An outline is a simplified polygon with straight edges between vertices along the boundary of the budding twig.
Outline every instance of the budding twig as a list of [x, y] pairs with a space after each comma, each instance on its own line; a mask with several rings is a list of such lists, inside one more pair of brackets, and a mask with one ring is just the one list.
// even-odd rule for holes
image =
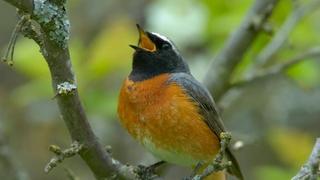
[[26, 16], [23, 15], [19, 20], [14, 29], [11, 35], [11, 37], [9, 42], [8, 47], [6, 51], [4, 56], [2, 57], [2, 61], [6, 63], [10, 66], [14, 65], [13, 64], [13, 59], [15, 47], [18, 36], [21, 30], [21, 29], [27, 20]]
[[75, 156], [80, 151], [83, 149], [83, 145], [78, 143], [77, 141], [76, 141], [72, 143], [70, 148], [63, 150], [58, 146], [54, 145], [50, 145], [49, 147], [49, 151], [53, 152], [56, 156], [52, 158], [51, 159], [47, 165], [45, 166], [44, 170], [47, 174], [48, 173], [59, 164], [62, 163], [65, 158], [69, 158]]

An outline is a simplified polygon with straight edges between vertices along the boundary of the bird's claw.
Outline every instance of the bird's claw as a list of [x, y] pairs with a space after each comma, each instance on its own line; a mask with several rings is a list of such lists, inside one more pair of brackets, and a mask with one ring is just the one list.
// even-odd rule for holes
[[156, 163], [149, 166], [139, 165], [138, 166], [136, 170], [136, 172], [141, 179], [146, 180], [153, 180], [158, 178], [160, 177], [156, 174], [155, 170], [160, 166], [165, 163], [164, 161], [160, 161]]

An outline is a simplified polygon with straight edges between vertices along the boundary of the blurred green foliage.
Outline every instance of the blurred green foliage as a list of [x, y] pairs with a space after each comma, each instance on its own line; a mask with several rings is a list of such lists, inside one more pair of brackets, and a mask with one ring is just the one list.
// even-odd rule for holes
[[288, 180], [292, 178], [292, 174], [296, 173], [295, 171], [289, 172], [279, 168], [280, 167], [268, 166], [262, 166], [256, 169], [256, 175], [257, 179], [262, 180]]
[[314, 144], [314, 139], [311, 135], [306, 132], [299, 130], [284, 128], [278, 128], [274, 127], [276, 128], [271, 129], [269, 133], [268, 134], [268, 140], [273, 148], [279, 159], [280, 160], [295, 169], [299, 169], [299, 168], [306, 160]]
[[320, 83], [320, 72], [316, 62], [308, 60], [308, 61], [303, 62], [296, 65], [291, 68], [287, 71], [287, 74], [293, 79], [302, 87], [308, 89], [315, 87]]

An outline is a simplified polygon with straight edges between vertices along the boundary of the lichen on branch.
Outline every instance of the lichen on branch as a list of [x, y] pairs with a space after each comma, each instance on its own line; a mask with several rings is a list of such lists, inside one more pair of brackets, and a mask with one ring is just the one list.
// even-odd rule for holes
[[44, 31], [49, 35], [50, 40], [55, 42], [59, 47], [66, 49], [69, 38], [70, 30], [70, 23], [68, 17], [67, 17], [63, 2], [62, 4], [52, 3], [51, 1], [45, 0], [34, 0], [34, 4], [33, 17], [41, 26]]
[[74, 84], [68, 82], [64, 82], [62, 83], [57, 85], [57, 95], [67, 95], [71, 93], [77, 89], [77, 86]]

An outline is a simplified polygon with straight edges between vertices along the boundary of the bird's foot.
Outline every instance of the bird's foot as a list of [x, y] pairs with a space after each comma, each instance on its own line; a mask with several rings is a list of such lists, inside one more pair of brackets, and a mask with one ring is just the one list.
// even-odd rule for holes
[[183, 178], [183, 180], [198, 180], [197, 177], [199, 176], [197, 174], [202, 166], [203, 166], [204, 163], [201, 161], [200, 162], [199, 161], [193, 170], [190, 176]]
[[166, 162], [164, 161], [160, 161], [158, 162], [153, 164], [149, 166], [139, 165], [138, 166], [136, 172], [141, 179], [146, 180], [153, 180], [158, 178], [160, 177], [156, 174], [155, 170]]

